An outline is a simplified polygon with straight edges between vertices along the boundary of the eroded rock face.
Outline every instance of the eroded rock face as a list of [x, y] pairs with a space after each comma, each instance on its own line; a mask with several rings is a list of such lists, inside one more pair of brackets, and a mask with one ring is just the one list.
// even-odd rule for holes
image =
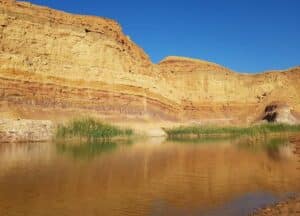
[[298, 120], [296, 115], [294, 114], [289, 106], [283, 103], [275, 102], [274, 102], [266, 106], [264, 113], [263, 119], [264, 121], [274, 123], [274, 122], [281, 123], [291, 124], [295, 124], [299, 123], [299, 120]]
[[119, 119], [134, 118], [140, 119], [226, 123], [248, 123], [254, 120], [269, 103], [275, 100], [283, 101], [295, 110], [300, 112], [300, 67], [294, 68], [286, 71], [274, 72], [252, 75], [239, 74], [214, 63], [182, 57], [168, 57], [156, 65], [151, 62], [145, 52], [130, 40], [128, 36], [124, 35], [119, 24], [109, 19], [97, 17], [73, 15], [46, 8], [33, 5], [29, 3], [1, 0], [0, 8], [0, 116], [14, 116], [38, 119], [71, 118], [79, 114], [86, 115], [91, 114]]
[[13, 142], [31, 142], [44, 141], [51, 140], [54, 131], [54, 127], [51, 121], [43, 120], [44, 121], [34, 120], [19, 120], [5, 119], [1, 119], [0, 122], [0, 143]]

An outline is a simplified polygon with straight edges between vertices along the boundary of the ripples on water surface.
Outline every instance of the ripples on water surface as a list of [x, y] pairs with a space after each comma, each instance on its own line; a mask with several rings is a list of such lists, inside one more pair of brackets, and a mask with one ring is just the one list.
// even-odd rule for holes
[[246, 215], [254, 209], [300, 191], [300, 185], [299, 158], [295, 152], [297, 141], [292, 143], [289, 139], [273, 138], [253, 144], [248, 139], [222, 140], [218, 139], [190, 140], [185, 141], [179, 140], [167, 141], [159, 139], [154, 139], [105, 143], [92, 143], [80, 144], [60, 143], [0, 144], [0, 216], [54, 216], [101, 215], [105, 216], [116, 215], [224, 215]]

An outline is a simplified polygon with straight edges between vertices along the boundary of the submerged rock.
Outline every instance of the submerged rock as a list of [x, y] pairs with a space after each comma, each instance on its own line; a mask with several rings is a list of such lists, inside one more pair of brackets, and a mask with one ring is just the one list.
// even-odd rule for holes
[[51, 139], [53, 134], [54, 128], [53, 124], [51, 121], [47, 120], [28, 120], [20, 119], [16, 120], [10, 119], [1, 119], [0, 122], [0, 143], [3, 142], [29, 142], [46, 141]]

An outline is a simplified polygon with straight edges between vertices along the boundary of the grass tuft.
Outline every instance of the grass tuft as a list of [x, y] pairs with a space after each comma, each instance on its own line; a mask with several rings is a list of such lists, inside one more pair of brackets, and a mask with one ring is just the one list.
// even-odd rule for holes
[[131, 129], [122, 129], [115, 126], [110, 125], [94, 119], [92, 118], [83, 118], [81, 119], [76, 119], [70, 122], [66, 125], [58, 125], [56, 133], [56, 137], [59, 138], [66, 138], [75, 137], [91, 139], [108, 138], [110, 138], [120, 136], [129, 136], [133, 135], [133, 130]]

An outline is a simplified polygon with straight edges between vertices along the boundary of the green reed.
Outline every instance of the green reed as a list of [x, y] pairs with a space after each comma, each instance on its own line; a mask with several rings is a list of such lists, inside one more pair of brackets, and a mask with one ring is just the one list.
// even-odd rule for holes
[[217, 127], [219, 126], [182, 126], [174, 128], [166, 129], [165, 130], [165, 131], [169, 137], [188, 136], [196, 136], [200, 137], [204, 135], [250, 135], [248, 136], [262, 135], [270, 133], [292, 132], [296, 132], [300, 131], [300, 125], [293, 125], [274, 123], [272, 124], [266, 124], [254, 125], [245, 127], [231, 126]]
[[68, 138], [77, 137], [90, 139], [109, 138], [120, 136], [130, 136], [134, 133], [132, 129], [124, 129], [108, 124], [102, 122], [98, 120], [91, 118], [83, 118], [81, 119], [76, 119], [72, 121], [65, 125], [62, 124], [58, 125], [56, 133], [56, 137], [59, 138]]

